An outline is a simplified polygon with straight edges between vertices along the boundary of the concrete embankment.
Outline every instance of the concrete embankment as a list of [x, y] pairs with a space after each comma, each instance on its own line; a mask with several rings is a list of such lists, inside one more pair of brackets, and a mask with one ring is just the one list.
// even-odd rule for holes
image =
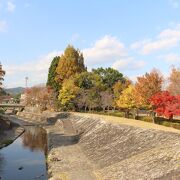
[[24, 128], [20, 127], [18, 124], [14, 123], [11, 122], [8, 117], [4, 115], [0, 115], [0, 149], [10, 144], [16, 139], [24, 132]]
[[133, 179], [169, 179], [180, 179], [180, 131], [174, 129], [148, 123], [134, 120], [96, 115], [76, 113], [61, 113], [59, 114], [51, 114], [51, 118], [48, 114], [47, 120], [50, 124], [44, 127], [46, 128], [48, 135], [48, 171], [49, 175], [52, 180], [65, 179], [81, 180], [98, 179], [102, 179], [107, 180], [111, 179], [116, 180]]

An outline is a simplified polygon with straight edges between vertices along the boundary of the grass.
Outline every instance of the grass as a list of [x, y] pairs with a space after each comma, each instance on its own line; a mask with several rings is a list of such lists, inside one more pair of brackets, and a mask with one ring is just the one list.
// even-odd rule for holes
[[[110, 115], [110, 116], [115, 116], [115, 117], [124, 117], [124, 113], [123, 112], [110, 112], [108, 113], [108, 112], [90, 112], [90, 113], [93, 113], [94, 114], [95, 113], [95, 114], [101, 114], [101, 115]], [[89, 112], [88, 112], [89, 113]]]
[[[163, 125], [164, 126], [168, 127], [172, 127], [176, 129], [179, 129], [180, 131], [180, 120], [175, 119], [171, 121], [162, 117], [155, 117], [155, 124]], [[95, 114], [106, 115], [118, 117], [124, 117], [124, 112], [118, 111], [113, 111], [115, 112], [110, 111], [108, 114], [108, 112], [104, 112], [100, 111], [99, 112], [93, 111], [87, 113]], [[138, 119], [139, 120], [151, 123], [153, 123], [152, 117], [148, 116], [139, 116]], [[131, 119], [133, 119], [133, 115], [131, 113], [129, 117]]]
[[162, 125], [168, 127], [172, 127], [176, 129], [179, 129], [180, 131], [180, 120], [174, 119], [171, 121], [166, 119], [162, 117], [156, 117], [155, 122], [157, 124]]

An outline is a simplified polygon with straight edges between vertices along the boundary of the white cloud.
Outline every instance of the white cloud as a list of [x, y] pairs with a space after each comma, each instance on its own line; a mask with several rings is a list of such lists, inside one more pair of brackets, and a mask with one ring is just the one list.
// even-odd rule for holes
[[[53, 58], [54, 57], [60, 55], [61, 52], [56, 51], [52, 51], [54, 52], [51, 52], [44, 56], [42, 56], [35, 61], [33, 61], [29, 63], [25, 63], [21, 65], [9, 65], [5, 67], [6, 69], [7, 74], [9, 75], [13, 75], [18, 73], [35, 72], [39, 72], [37, 73], [47, 71]], [[38, 75], [40, 75], [39, 73]]]
[[180, 42], [180, 25], [178, 24], [177, 23], [176, 27], [163, 30], [162, 32], [153, 39], [149, 39], [140, 41], [138, 41], [134, 43], [130, 46], [132, 50], [133, 49], [136, 49], [142, 54], [146, 55], [163, 49], [164, 50], [174, 47], [178, 46]]
[[180, 67], [180, 55], [178, 55], [174, 53], [169, 53], [171, 54], [162, 55], [164, 56], [159, 56], [158, 58], [166, 61], [167, 63], [172, 64], [179, 64]]
[[177, 0], [169, 0], [170, 3], [173, 8], [179, 8], [179, 4], [180, 2]]
[[152, 40], [148, 39], [149, 40], [145, 39], [147, 40], [138, 41], [130, 45], [130, 49], [137, 49], [141, 48], [144, 44], [148, 43]]
[[127, 56], [127, 53], [123, 43], [120, 42], [117, 38], [112, 36], [106, 35], [101, 39], [97, 40], [93, 45], [92, 47], [82, 50], [86, 61], [85, 62], [86, 64], [91, 66], [96, 65], [102, 64], [102, 63], [106, 64], [107, 63], [111, 63], [120, 58]]
[[[51, 62], [54, 57], [59, 55], [62, 54], [62, 53], [58, 51], [55, 51], [51, 52], [46, 55], [40, 57], [35, 61], [28, 62], [20, 65], [5, 65], [4, 70], [5, 68], [6, 74], [5, 80], [10, 87], [19, 86], [24, 86], [24, 80], [27, 75], [29, 77], [30, 85], [39, 84], [39, 83], [43, 83], [46, 81], [49, 67]], [[16, 80], [13, 80], [14, 79]]]
[[119, 70], [125, 70], [123, 71], [130, 70], [136, 70], [143, 67], [145, 65], [144, 61], [138, 61], [133, 58], [129, 56], [127, 51], [125, 48], [124, 44], [117, 39], [117, 38], [112, 36], [106, 35], [101, 39], [97, 40], [93, 45], [92, 47], [82, 50], [85, 58], [85, 64], [92, 68], [99, 66], [107, 66], [107, 65]]
[[123, 71], [132, 70], [136, 70], [141, 68], [144, 67], [145, 63], [144, 61], [138, 61], [136, 60], [132, 57], [127, 57], [129, 58], [121, 59], [116, 61], [112, 64], [112, 68]]
[[7, 23], [4, 19], [3, 21], [0, 21], [0, 32], [5, 32], [7, 27]]
[[13, 2], [9, 1], [7, 3], [7, 10], [10, 12], [14, 12], [16, 6]]

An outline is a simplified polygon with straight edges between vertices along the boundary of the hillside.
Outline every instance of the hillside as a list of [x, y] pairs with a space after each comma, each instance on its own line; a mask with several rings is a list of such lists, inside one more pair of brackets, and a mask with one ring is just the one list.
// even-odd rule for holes
[[15, 87], [17, 88], [13, 88], [5, 89], [6, 92], [10, 94], [15, 95], [23, 92], [25, 88], [21, 87]]

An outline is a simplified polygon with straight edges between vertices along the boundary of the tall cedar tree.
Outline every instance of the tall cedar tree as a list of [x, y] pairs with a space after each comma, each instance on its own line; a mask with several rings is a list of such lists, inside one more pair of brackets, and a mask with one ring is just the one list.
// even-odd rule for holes
[[59, 87], [60, 85], [55, 79], [57, 75], [56, 69], [58, 65], [60, 58], [60, 56], [55, 56], [57, 57], [54, 57], [51, 63], [49, 70], [47, 83], [46, 85], [50, 87], [54, 90], [54, 92], [58, 93], [60, 87]]
[[86, 67], [84, 65], [84, 59], [83, 55], [80, 51], [76, 49], [72, 46], [68, 45], [68, 47], [66, 48], [64, 53], [60, 58], [58, 65], [56, 69], [57, 77], [56, 75], [56, 80], [61, 83], [66, 79], [67, 79], [73, 76], [78, 73], [80, 73], [84, 71], [86, 71]]
[[154, 69], [149, 73], [147, 73], [141, 77], [138, 77], [135, 86], [135, 91], [136, 105], [139, 107], [150, 108], [150, 101], [151, 96], [161, 91], [162, 88], [163, 78], [158, 71], [159, 70]]
[[168, 91], [173, 95], [180, 95], [180, 68], [172, 68], [171, 73], [169, 78], [169, 82]]

